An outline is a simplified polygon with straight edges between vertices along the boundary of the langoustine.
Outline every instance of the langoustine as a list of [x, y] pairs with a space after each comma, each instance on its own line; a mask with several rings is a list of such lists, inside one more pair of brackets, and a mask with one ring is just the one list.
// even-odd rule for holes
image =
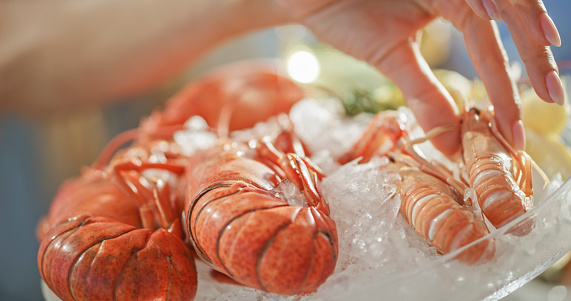
[[[374, 156], [387, 156], [391, 161], [386, 168], [399, 174], [402, 180], [396, 184], [402, 200], [400, 212], [410, 225], [427, 241], [442, 253], [449, 253], [483, 237], [490, 232], [484, 221], [484, 217], [496, 228], [501, 227], [533, 208], [533, 192], [531, 176], [532, 160], [525, 152], [514, 150], [497, 129], [492, 112], [488, 109], [479, 109], [474, 107], [467, 110], [461, 116], [462, 168], [466, 171], [455, 177], [451, 171], [434, 162], [429, 162], [417, 153], [414, 148], [402, 120], [394, 112], [382, 112], [375, 117], [356, 144], [353, 149], [340, 158], [341, 164], [360, 157], [360, 162], [366, 162]], [[487, 261], [494, 257], [494, 240], [483, 240], [458, 255], [459, 260], [471, 263]], [[529, 222], [508, 232], [515, 235], [526, 235], [533, 227]], [[475, 196], [466, 198], [463, 193], [469, 188], [475, 190]], [[482, 217], [476, 214], [480, 209]]]
[[[437, 163], [429, 162], [415, 151], [410, 140], [410, 134], [399, 114], [395, 112], [381, 112], [376, 115], [355, 145], [353, 149], [340, 158], [341, 164], [357, 158], [361, 164], [376, 156], [387, 157], [389, 161], [385, 168], [399, 175], [400, 179], [395, 184], [401, 199], [400, 212], [403, 217], [415, 231], [442, 254], [450, 253], [467, 245], [485, 236], [490, 233], [482, 218], [476, 214], [475, 210], [464, 204], [464, 193], [468, 186], [463, 180], [454, 178], [453, 173]], [[472, 247], [459, 254], [457, 258], [468, 263], [472, 263], [489, 261], [493, 256], [495, 248], [494, 240], [489, 240]]]
[[[162, 212], [168, 207], [160, 206], [142, 209], [140, 199], [158, 201], [168, 199], [173, 212], [181, 211], [179, 185], [165, 185], [175, 177], [181, 177], [183, 170], [192, 170], [193, 174], [184, 180], [190, 183], [186, 192], [186, 205], [184, 227], [199, 256], [214, 268], [225, 273], [242, 283], [263, 290], [287, 295], [312, 292], [333, 272], [337, 255], [337, 241], [335, 225], [329, 217], [327, 206], [316, 188], [322, 175], [305, 157], [298, 143], [291, 143], [292, 135], [286, 134], [270, 143], [259, 139], [248, 141], [229, 141], [207, 151], [200, 151], [187, 163], [175, 153], [163, 151], [165, 161], [160, 164], [147, 160], [153, 154], [137, 151], [108, 165], [107, 176], [92, 181], [91, 176], [86, 177], [68, 191], [78, 190], [84, 185], [99, 189], [103, 199], [107, 189], [135, 197], [137, 204], [116, 202], [117, 206], [130, 213], [119, 215], [136, 220], [134, 227], [160, 227], [180, 238], [184, 236], [178, 232], [177, 220]], [[488, 233], [483, 223], [461, 204], [462, 184], [448, 182], [449, 176], [406, 154], [395, 155], [396, 148], [388, 148], [382, 152], [395, 161], [389, 166], [404, 179], [398, 188], [403, 198], [402, 214], [418, 233], [433, 244], [442, 253], [448, 253], [478, 239]], [[160, 143], [169, 145], [174, 131], [183, 128], [183, 123], [190, 115], [184, 110], [172, 109], [171, 113], [177, 115], [168, 117], [157, 112], [143, 123], [142, 127], [133, 135], [141, 142], [166, 139]], [[271, 192], [285, 178], [295, 182], [307, 196], [310, 204], [307, 208], [289, 206]], [[232, 131], [228, 117], [234, 109], [232, 105], [217, 113], [210, 123], [218, 124], [219, 134]], [[489, 243], [477, 248], [474, 254], [463, 254], [462, 261], [474, 262], [493, 256], [493, 240]], [[376, 142], [348, 155], [350, 159], [361, 155], [371, 157], [383, 143]], [[396, 142], [407, 135], [399, 124], [384, 129], [391, 131], [386, 141]], [[155, 169], [164, 169], [169, 179], [136, 180], [144, 174]], [[310, 253], [300, 254], [285, 247], [291, 237], [300, 238], [296, 242]], [[115, 175], [124, 173], [118, 183], [99, 186], [99, 179], [108, 180]], [[272, 212], [272, 218], [257, 217], [259, 211]], [[265, 236], [257, 230], [256, 225], [264, 225], [268, 232]], [[244, 206], [238, 211], [233, 208], [235, 201]], [[84, 211], [88, 206], [79, 203], [77, 211]], [[103, 214], [97, 212], [93, 215], [117, 214], [113, 209]], [[89, 218], [87, 224], [98, 222], [100, 218]], [[95, 199], [101, 196], [94, 193], [85, 197]], [[298, 229], [309, 230], [302, 234], [296, 233]], [[233, 253], [240, 247], [239, 257]], [[115, 289], [105, 288], [106, 294]], [[279, 209], [285, 212], [274, 215]], [[135, 161], [146, 162], [140, 166]], [[95, 297], [98, 292], [88, 292]], [[71, 292], [74, 296], [82, 293]], [[118, 274], [126, 274], [121, 269]]]
[[[472, 108], [463, 113], [461, 127], [463, 158], [471, 187], [475, 189], [482, 212], [495, 228], [500, 228], [533, 208], [533, 191], [531, 175], [532, 159], [523, 151], [516, 151], [505, 139], [496, 127], [494, 117], [490, 110]], [[519, 228], [511, 233], [517, 235], [526, 235], [531, 229], [531, 224]]]

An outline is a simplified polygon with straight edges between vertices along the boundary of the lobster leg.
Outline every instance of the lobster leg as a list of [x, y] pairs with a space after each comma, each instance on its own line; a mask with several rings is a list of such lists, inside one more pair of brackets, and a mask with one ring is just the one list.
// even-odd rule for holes
[[392, 150], [397, 149], [399, 140], [408, 136], [405, 126], [397, 113], [391, 113], [387, 111], [377, 114], [369, 124], [360, 138], [350, 151], [337, 160], [342, 164], [345, 164], [355, 159], [360, 158], [360, 163], [366, 163], [377, 153], [385, 154]]
[[300, 191], [304, 193], [309, 205], [326, 214], [329, 214], [329, 208], [319, 191], [318, 192], [317, 184], [324, 176], [323, 172], [316, 166], [308, 160], [296, 154], [291, 153], [285, 154], [277, 150], [272, 144], [267, 141], [257, 145], [256, 149], [262, 158], [272, 163], [272, 166], [278, 166], [280, 170], [285, 173], [285, 178], [291, 180]]
[[306, 157], [306, 151], [302, 141], [299, 138], [294, 132], [294, 127], [291, 121], [288, 116], [284, 114], [279, 114], [277, 118], [280, 128], [278, 135], [273, 139], [266, 139], [267, 141], [271, 141], [271, 145], [276, 147], [274, 148], [284, 153], [294, 153], [301, 157]]
[[[450, 170], [438, 163], [433, 161], [429, 161], [422, 156], [414, 149], [414, 145], [425, 142], [440, 134], [454, 129], [454, 126], [440, 126], [426, 133], [427, 136], [406, 142], [402, 147], [405, 153], [413, 158], [415, 160], [407, 160], [407, 156], [400, 157], [408, 162], [409, 165], [414, 165], [422, 171], [442, 180], [452, 187], [463, 196], [468, 184], [462, 179], [456, 179]], [[464, 203], [464, 200], [459, 200], [460, 205]]]
[[151, 183], [141, 175], [142, 171], [150, 169], [160, 169], [169, 171], [179, 175], [184, 172], [184, 168], [178, 165], [159, 163], [145, 163], [129, 161], [115, 165], [112, 170], [112, 176], [117, 184], [127, 193], [133, 196], [138, 201], [144, 228], [155, 228], [155, 221], [157, 221], [159, 226], [165, 229], [169, 229], [174, 219], [174, 215], [172, 207], [177, 204], [175, 200], [174, 204], [169, 204], [170, 194], [169, 186], [162, 178], [157, 178]]

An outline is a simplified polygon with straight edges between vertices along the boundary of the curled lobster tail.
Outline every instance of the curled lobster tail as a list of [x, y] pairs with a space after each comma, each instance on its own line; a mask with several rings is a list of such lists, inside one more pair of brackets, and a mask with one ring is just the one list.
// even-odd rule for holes
[[[170, 179], [182, 177], [183, 169], [167, 163], [153, 163], [144, 161], [150, 157], [155, 144], [137, 146], [118, 153], [104, 169], [87, 168], [79, 178], [67, 181], [60, 189], [53, 202], [46, 220], [51, 230], [43, 236], [38, 254], [38, 264], [41, 276], [49, 287], [63, 300], [139, 300], [143, 299], [178, 300], [192, 300], [196, 294], [197, 278], [193, 254], [183, 240], [184, 236], [178, 216], [181, 195], [167, 183]], [[148, 177], [143, 174], [148, 171], [154, 173]]]
[[58, 224], [49, 232], [47, 238], [41, 243], [38, 261], [41, 275], [45, 282], [62, 300], [135, 300], [150, 299], [173, 300], [192, 300], [196, 292], [196, 279], [194, 267], [193, 256], [181, 239], [163, 229], [155, 231], [148, 229], [141, 229], [106, 218], [82, 216]]
[[[495, 227], [499, 228], [525, 213], [533, 207], [531, 180], [531, 166], [524, 153], [514, 151], [497, 130], [493, 118], [489, 112], [473, 108], [465, 113], [462, 119], [462, 135], [463, 157], [467, 169], [471, 187], [475, 189], [482, 212]], [[518, 231], [512, 234], [523, 235], [530, 231], [532, 227], [521, 227]]]
[[[490, 233], [482, 219], [477, 217], [474, 213], [461, 205], [462, 199], [460, 194], [440, 179], [421, 171], [414, 167], [406, 166], [401, 164], [398, 171], [403, 181], [397, 186], [402, 198], [401, 213], [412, 228], [439, 251], [444, 254], [449, 253], [481, 238]], [[458, 259], [468, 263], [482, 262], [490, 260], [494, 254], [495, 244], [492, 240], [482, 242], [468, 249], [458, 256]]]
[[[270, 158], [258, 158], [259, 153], [271, 152], [275, 154], [275, 150], [254, 151], [243, 145], [232, 148], [226, 145], [196, 155], [190, 160], [188, 202], [185, 211], [187, 231], [197, 253], [215, 269], [250, 287], [283, 295], [291, 295], [314, 291], [333, 273], [338, 252], [336, 226], [329, 216], [328, 208], [314, 186], [317, 177], [310, 167], [294, 154], [283, 155], [276, 161]], [[298, 179], [291, 179], [309, 199], [309, 207], [291, 206], [271, 192], [285, 179], [283, 175], [297, 174]], [[294, 170], [285, 170], [287, 163], [295, 166]], [[269, 160], [275, 163], [271, 165], [263, 163]]]

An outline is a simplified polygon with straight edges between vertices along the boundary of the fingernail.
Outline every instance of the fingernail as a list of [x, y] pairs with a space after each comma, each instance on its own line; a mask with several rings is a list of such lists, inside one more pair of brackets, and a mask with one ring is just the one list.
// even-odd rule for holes
[[543, 31], [545, 38], [553, 45], [557, 47], [561, 47], [561, 40], [560, 35], [553, 21], [547, 13], [543, 13], [540, 17], [540, 25]]
[[513, 146], [518, 150], [524, 150], [525, 148], [526, 141], [524, 128], [522, 120], [518, 120], [512, 124], [512, 134]]
[[562, 106], [564, 105], [565, 99], [564, 89], [560, 78], [556, 71], [552, 69], [546, 76], [546, 83], [549, 94], [552, 100], [556, 103]]
[[490, 18], [491, 19], [498, 22], [501, 21], [501, 18], [499, 14], [499, 11], [495, 2], [495, 0], [482, 0], [482, 3], [487, 13]]

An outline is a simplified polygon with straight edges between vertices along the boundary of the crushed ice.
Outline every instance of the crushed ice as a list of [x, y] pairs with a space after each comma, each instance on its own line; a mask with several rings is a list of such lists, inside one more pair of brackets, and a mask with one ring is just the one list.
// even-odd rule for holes
[[[399, 214], [400, 200], [393, 183], [400, 177], [381, 168], [388, 163], [379, 158], [364, 164], [349, 163], [341, 167], [334, 159], [346, 152], [360, 136], [372, 116], [365, 114], [349, 119], [340, 117], [338, 103], [333, 100], [319, 101], [307, 98], [295, 105], [289, 113], [295, 130], [310, 151], [312, 161], [322, 168], [328, 176], [321, 183], [320, 188], [330, 207], [331, 216], [337, 223], [339, 246], [339, 256], [335, 272], [314, 294], [300, 297], [286, 297], [261, 292], [247, 288], [214, 282], [199, 285], [197, 300], [325, 300], [332, 299], [353, 287], [354, 283], [365, 282], [371, 277], [385, 277], [390, 280], [393, 275], [425, 265], [441, 257], [434, 248], [428, 245], [406, 222]], [[431, 143], [423, 143], [415, 146], [416, 150], [431, 160], [439, 161], [455, 173], [459, 173], [457, 164], [450, 161], [433, 147]], [[304, 205], [302, 195], [292, 182], [286, 181], [273, 192], [293, 205]], [[410, 110], [402, 108], [398, 111], [406, 117], [408, 127], [412, 129], [413, 137], [423, 137], [424, 133], [417, 124]], [[556, 179], [549, 182], [545, 190], [536, 188], [536, 200], [544, 199], [561, 185], [562, 181]], [[514, 250], [518, 238], [511, 237], [506, 240], [504, 248], [501, 252], [508, 253]], [[441, 276], [437, 270], [424, 286], [433, 285]], [[258, 133], [268, 130], [271, 125], [259, 124], [252, 131]], [[470, 267], [458, 266], [459, 276], [470, 272]], [[473, 190], [468, 189], [464, 200], [475, 199]], [[459, 286], [465, 282], [463, 275], [452, 280]], [[251, 131], [241, 135], [254, 135]], [[474, 210], [477, 214], [480, 209], [476, 206]], [[398, 292], [401, 296], [406, 293]]]
[[279, 186], [274, 189], [271, 193], [273, 193], [277, 197], [287, 202], [291, 206], [308, 207], [307, 200], [304, 195], [295, 185], [292, 181], [286, 179], [281, 182]]
[[[496, 262], [491, 266], [467, 266], [454, 261], [440, 260], [436, 250], [421, 239], [399, 214], [400, 200], [392, 183], [399, 177], [381, 168], [387, 163], [379, 158], [364, 164], [349, 163], [341, 167], [334, 159], [346, 152], [359, 137], [372, 116], [364, 114], [348, 119], [340, 117], [340, 107], [335, 100], [320, 101], [307, 99], [295, 104], [290, 113], [295, 131], [309, 149], [312, 161], [322, 168], [328, 176], [322, 181], [320, 188], [330, 207], [332, 217], [337, 223], [339, 246], [339, 256], [335, 271], [313, 295], [288, 297], [262, 292], [246, 287], [216, 281], [207, 265], [197, 261], [199, 280], [196, 300], [258, 300], [262, 301], [281, 300], [323, 300], [338, 299], [343, 296], [374, 298], [366, 292], [383, 292], [383, 299], [391, 300], [395, 298], [445, 300], [446, 291], [456, 291], [454, 295], [462, 295], [461, 290], [467, 290], [466, 296], [472, 296], [468, 291], [480, 287], [492, 292], [498, 289], [490, 298], [499, 298], [522, 285], [534, 275], [516, 279], [516, 273], [521, 275], [523, 270], [532, 268], [530, 261], [522, 260], [523, 256], [540, 256], [544, 250], [544, 242], [556, 240], [566, 233], [556, 224], [564, 221], [571, 224], [571, 208], [565, 207], [548, 211], [552, 214], [544, 217], [536, 226], [549, 231], [534, 231], [523, 237], [504, 235], [497, 241]], [[204, 119], [194, 116], [186, 123], [185, 128], [174, 135], [175, 141], [180, 144], [185, 155], [191, 155], [197, 150], [212, 147], [217, 143], [217, 136], [209, 130]], [[558, 174], [545, 185], [534, 170], [533, 182], [536, 207], [555, 192], [564, 182]], [[307, 206], [302, 193], [289, 181], [285, 181], [272, 193], [293, 205]], [[274, 131], [278, 125], [274, 119], [243, 131], [233, 132], [233, 139], [247, 141], [252, 137]], [[428, 143], [416, 145], [417, 150], [432, 160], [439, 161], [455, 172], [459, 169]], [[425, 133], [417, 126], [410, 110], [402, 108], [398, 111], [405, 116], [414, 137], [422, 137]], [[475, 199], [473, 190], [467, 189], [464, 200]], [[49, 300], [58, 300], [47, 288], [43, 295]], [[571, 198], [571, 193], [561, 191], [563, 200]], [[480, 210], [475, 201], [475, 212], [479, 214]], [[510, 281], [509, 287], [500, 291]], [[421, 266], [427, 267], [423, 269], [414, 269]], [[551, 262], [545, 261], [547, 267]]]
[[[517, 280], [514, 273], [522, 273], [519, 269], [529, 269], [531, 263], [522, 256], [538, 255], [543, 249], [546, 240], [562, 231], [534, 231], [523, 237], [504, 235], [497, 242], [496, 262], [491, 266], [467, 266], [454, 261], [446, 261], [413, 230], [399, 214], [400, 200], [392, 183], [399, 177], [381, 168], [387, 163], [379, 158], [364, 164], [349, 163], [341, 167], [334, 159], [348, 150], [360, 136], [372, 116], [365, 114], [349, 119], [340, 117], [340, 108], [335, 100], [321, 101], [306, 99], [295, 105], [290, 112], [295, 131], [310, 150], [312, 161], [322, 168], [328, 176], [322, 181], [320, 188], [330, 207], [331, 216], [337, 223], [339, 246], [339, 255], [335, 273], [312, 295], [285, 297], [259, 291], [245, 287], [216, 281], [205, 264], [197, 262], [199, 278], [197, 300], [258, 300], [262, 301], [279, 300], [325, 300], [338, 299], [342, 296], [360, 296], [366, 299], [378, 299], [379, 295], [368, 295], [367, 290], [385, 293], [382, 298], [387, 300], [396, 298], [441, 300], [446, 298], [448, 292], [454, 292], [454, 296], [462, 295], [462, 290], [466, 290], [466, 296], [472, 296], [470, 290], [483, 287], [489, 291], [500, 290], [508, 281], [515, 281], [509, 286], [515, 289], [530, 279], [524, 278]], [[174, 140], [181, 145], [185, 154], [190, 155], [199, 149], [206, 149], [216, 144], [217, 136], [209, 130], [203, 119], [195, 117], [188, 121], [185, 129], [175, 133]], [[272, 192], [292, 205], [306, 206], [302, 193], [289, 181], [285, 181]], [[534, 174], [535, 200], [537, 205], [557, 190], [562, 184], [561, 176], [554, 177], [544, 188], [541, 178]], [[275, 120], [257, 125], [251, 129], [232, 133], [235, 139], [245, 141], [262, 133], [269, 133], [277, 126]], [[557, 229], [556, 225], [561, 219], [571, 222], [571, 208], [553, 211], [551, 217], [544, 217], [541, 224], [535, 225], [543, 229]], [[417, 150], [432, 160], [443, 162], [450, 170], [458, 170], [457, 166], [435, 150], [429, 142], [416, 145]], [[410, 110], [402, 108], [398, 111], [405, 116], [414, 136], [421, 137], [425, 134], [417, 125]], [[491, 299], [503, 297], [509, 289], [492, 294]], [[464, 200], [474, 199], [473, 191], [468, 189]], [[444, 285], [446, 289], [433, 290]], [[480, 210], [476, 205], [475, 212]]]
[[[338, 103], [335, 99], [322, 102], [310, 99], [298, 103], [292, 108], [290, 115], [295, 131], [306, 145], [311, 155], [312, 161], [322, 168], [328, 176], [322, 181], [320, 188], [330, 207], [331, 216], [336, 222], [338, 231], [339, 255], [335, 272], [317, 292], [301, 299], [327, 299], [333, 293], [347, 286], [347, 282], [366, 271], [376, 271], [387, 276], [420, 265], [437, 256], [437, 251], [426, 243], [399, 215], [400, 199], [393, 184], [400, 176], [381, 168], [388, 163], [382, 159], [375, 159], [365, 164], [356, 164], [354, 161], [341, 167], [335, 160], [355, 143], [370, 120], [371, 116], [365, 114], [349, 119], [340, 118]], [[235, 286], [234, 290], [227, 284], [209, 282], [207, 287], [199, 284], [197, 300], [288, 300], [293, 297], [284, 297]], [[272, 192], [293, 205], [306, 206], [302, 193], [289, 181], [285, 181]], [[267, 123], [260, 123], [250, 130], [235, 132], [234, 137], [244, 140], [257, 134], [267, 132], [275, 126], [272, 121]], [[410, 123], [408, 127], [417, 129], [416, 135], [423, 136], [410, 113], [406, 110], [402, 112]], [[424, 150], [431, 147], [423, 144], [420, 149]]]
[[216, 134], [209, 131], [206, 121], [201, 116], [193, 116], [185, 123], [185, 129], [178, 131], [174, 134], [174, 141], [180, 145], [183, 153], [186, 156], [190, 156], [199, 149], [207, 149], [213, 146], [218, 142], [218, 138]]

